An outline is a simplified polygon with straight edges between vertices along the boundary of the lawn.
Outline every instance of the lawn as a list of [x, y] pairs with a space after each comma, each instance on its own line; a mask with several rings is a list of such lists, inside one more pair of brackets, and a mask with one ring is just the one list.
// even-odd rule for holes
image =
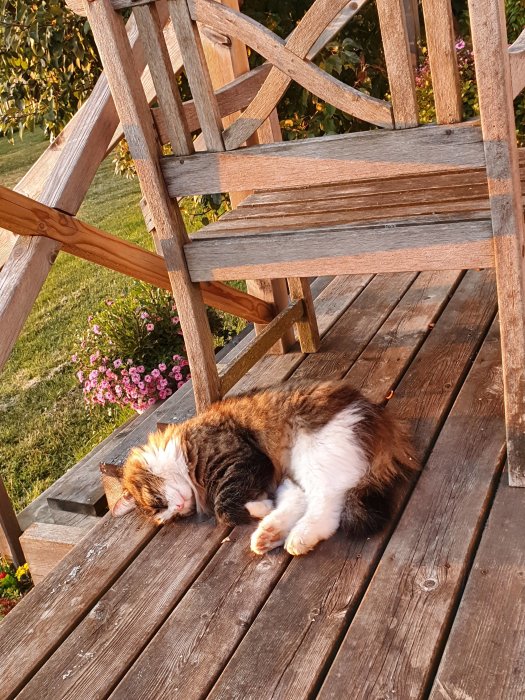
[[[23, 508], [127, 418], [132, 414], [117, 408], [110, 415], [105, 409], [87, 410], [70, 363], [77, 336], [85, 329], [87, 318], [101, 300], [113, 296], [126, 288], [129, 278], [61, 253], [55, 263], [2, 375], [0, 386], [0, 472], [17, 510]], [[110, 232], [142, 245], [152, 247], [138, 206], [139, 196], [139, 183], [114, 176], [110, 158], [100, 168], [79, 214], [80, 218]], [[18, 139], [14, 146], [0, 138], [0, 181], [7, 186], [14, 186], [48, 145], [41, 133], [26, 133], [21, 143]]]

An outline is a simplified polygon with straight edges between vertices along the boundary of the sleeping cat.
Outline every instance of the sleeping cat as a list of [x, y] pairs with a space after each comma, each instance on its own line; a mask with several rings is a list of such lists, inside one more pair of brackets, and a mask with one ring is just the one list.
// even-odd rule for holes
[[315, 382], [290, 382], [224, 399], [190, 420], [150, 435], [146, 445], [132, 450], [124, 466], [122, 480], [124, 493], [111, 510], [116, 517], [136, 507], [161, 524], [176, 516], [187, 516], [195, 510], [213, 513], [220, 522], [236, 525], [259, 517], [260, 522], [251, 539], [251, 549], [260, 555], [282, 544], [291, 555], [305, 554], [322, 540], [329, 538], [341, 526], [349, 532], [364, 534], [379, 529], [388, 517], [389, 493], [396, 477], [416, 465], [410, 442], [405, 431], [389, 412], [370, 402], [343, 380]]

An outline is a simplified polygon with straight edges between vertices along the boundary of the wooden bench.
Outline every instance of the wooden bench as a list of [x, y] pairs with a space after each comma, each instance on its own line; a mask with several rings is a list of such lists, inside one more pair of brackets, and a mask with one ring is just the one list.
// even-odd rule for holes
[[[93, 31], [121, 122], [134, 159], [147, 207], [146, 218], [167, 265], [186, 340], [198, 409], [225, 394], [251, 364], [294, 326], [303, 351], [315, 352], [319, 340], [306, 278], [315, 275], [462, 268], [496, 267], [500, 305], [510, 482], [525, 486], [525, 296], [522, 249], [525, 245], [518, 152], [515, 140], [511, 98], [520, 87], [524, 55], [519, 42], [508, 52], [502, 0], [473, 0], [469, 2], [482, 124], [461, 122], [461, 99], [451, 10], [449, 0], [426, 0], [423, 5], [438, 124], [419, 128], [413, 68], [402, 0], [377, 2], [392, 103], [370, 97], [321, 71], [308, 57], [333, 23], [358, 11], [363, 3], [340, 0], [316, 0], [291, 36], [282, 40], [234, 7], [211, 0], [138, 0], [71, 0], [70, 7], [86, 15]], [[273, 300], [278, 316], [269, 323], [249, 357], [241, 358], [220, 378], [213, 357], [210, 332], [197, 285], [240, 278], [275, 281], [286, 279], [291, 303], [283, 299], [283, 282]], [[253, 144], [249, 139], [264, 126], [292, 79], [336, 107], [380, 129], [365, 132], [298, 141]], [[268, 61], [262, 83], [244, 80], [256, 88], [241, 113], [233, 114], [223, 123], [224, 103], [215, 92], [198, 28], [249, 47]], [[233, 212], [189, 241], [176, 202], [179, 196], [225, 192], [255, 192]], [[152, 117], [120, 12], [131, 7], [157, 94], [158, 109]], [[168, 13], [194, 100], [191, 109], [182, 105], [162, 27]], [[196, 153], [190, 132], [198, 125], [205, 151]], [[162, 157], [159, 145], [169, 142], [174, 155]]]

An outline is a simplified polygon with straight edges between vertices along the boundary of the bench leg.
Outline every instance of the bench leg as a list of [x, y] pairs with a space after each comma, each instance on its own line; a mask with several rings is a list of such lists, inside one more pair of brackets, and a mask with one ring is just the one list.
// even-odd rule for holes
[[525, 275], [524, 262], [525, 236], [518, 154], [516, 141], [504, 0], [468, 0], [475, 62], [493, 230], [495, 263], [497, 279], [501, 335], [509, 482], [512, 486], [525, 486]]
[[288, 283], [291, 299], [294, 300], [302, 299], [305, 307], [305, 314], [303, 318], [295, 324], [296, 329], [302, 352], [309, 353], [314, 353], [319, 349], [320, 339], [309, 280], [305, 278], [289, 278]]

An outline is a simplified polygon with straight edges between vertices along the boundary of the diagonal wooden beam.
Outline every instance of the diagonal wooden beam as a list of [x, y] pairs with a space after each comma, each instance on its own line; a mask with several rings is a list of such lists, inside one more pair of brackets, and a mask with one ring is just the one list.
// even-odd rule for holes
[[[273, 33], [255, 21], [243, 14], [212, 0], [190, 0], [190, 9], [194, 20], [219, 32], [238, 39], [268, 60], [277, 68], [311, 92], [334, 106], [358, 118], [384, 128], [393, 128], [392, 108], [389, 103], [369, 96], [343, 83], [320, 69], [310, 61], [301, 59], [292, 51], [287, 48], [287, 44]], [[229, 150], [237, 148], [237, 140], [227, 146]], [[251, 120], [245, 120], [251, 125]], [[244, 115], [239, 119], [244, 120]]]
[[[241, 119], [237, 120], [225, 130], [223, 136], [227, 150], [233, 150], [241, 146], [268, 117], [286, 91], [292, 81], [291, 77], [273, 66], [261, 89], [244, 112]], [[300, 59], [305, 59], [324, 31], [340, 14], [348, 4], [348, 0], [317, 0], [306, 13], [297, 27], [288, 38], [285, 45], [288, 50], [292, 52]], [[351, 10], [352, 16], [358, 12], [367, 0], [358, 0], [353, 2]]]
[[[21, 236], [40, 236], [62, 244], [61, 250], [81, 258], [162, 288], [172, 291], [164, 259], [161, 256], [98, 229], [67, 214], [55, 210], [12, 190], [0, 186], [0, 221], [2, 225]], [[272, 306], [264, 301], [221, 283], [207, 282], [200, 285], [204, 303], [257, 323], [267, 323], [273, 319], [274, 315]]]

